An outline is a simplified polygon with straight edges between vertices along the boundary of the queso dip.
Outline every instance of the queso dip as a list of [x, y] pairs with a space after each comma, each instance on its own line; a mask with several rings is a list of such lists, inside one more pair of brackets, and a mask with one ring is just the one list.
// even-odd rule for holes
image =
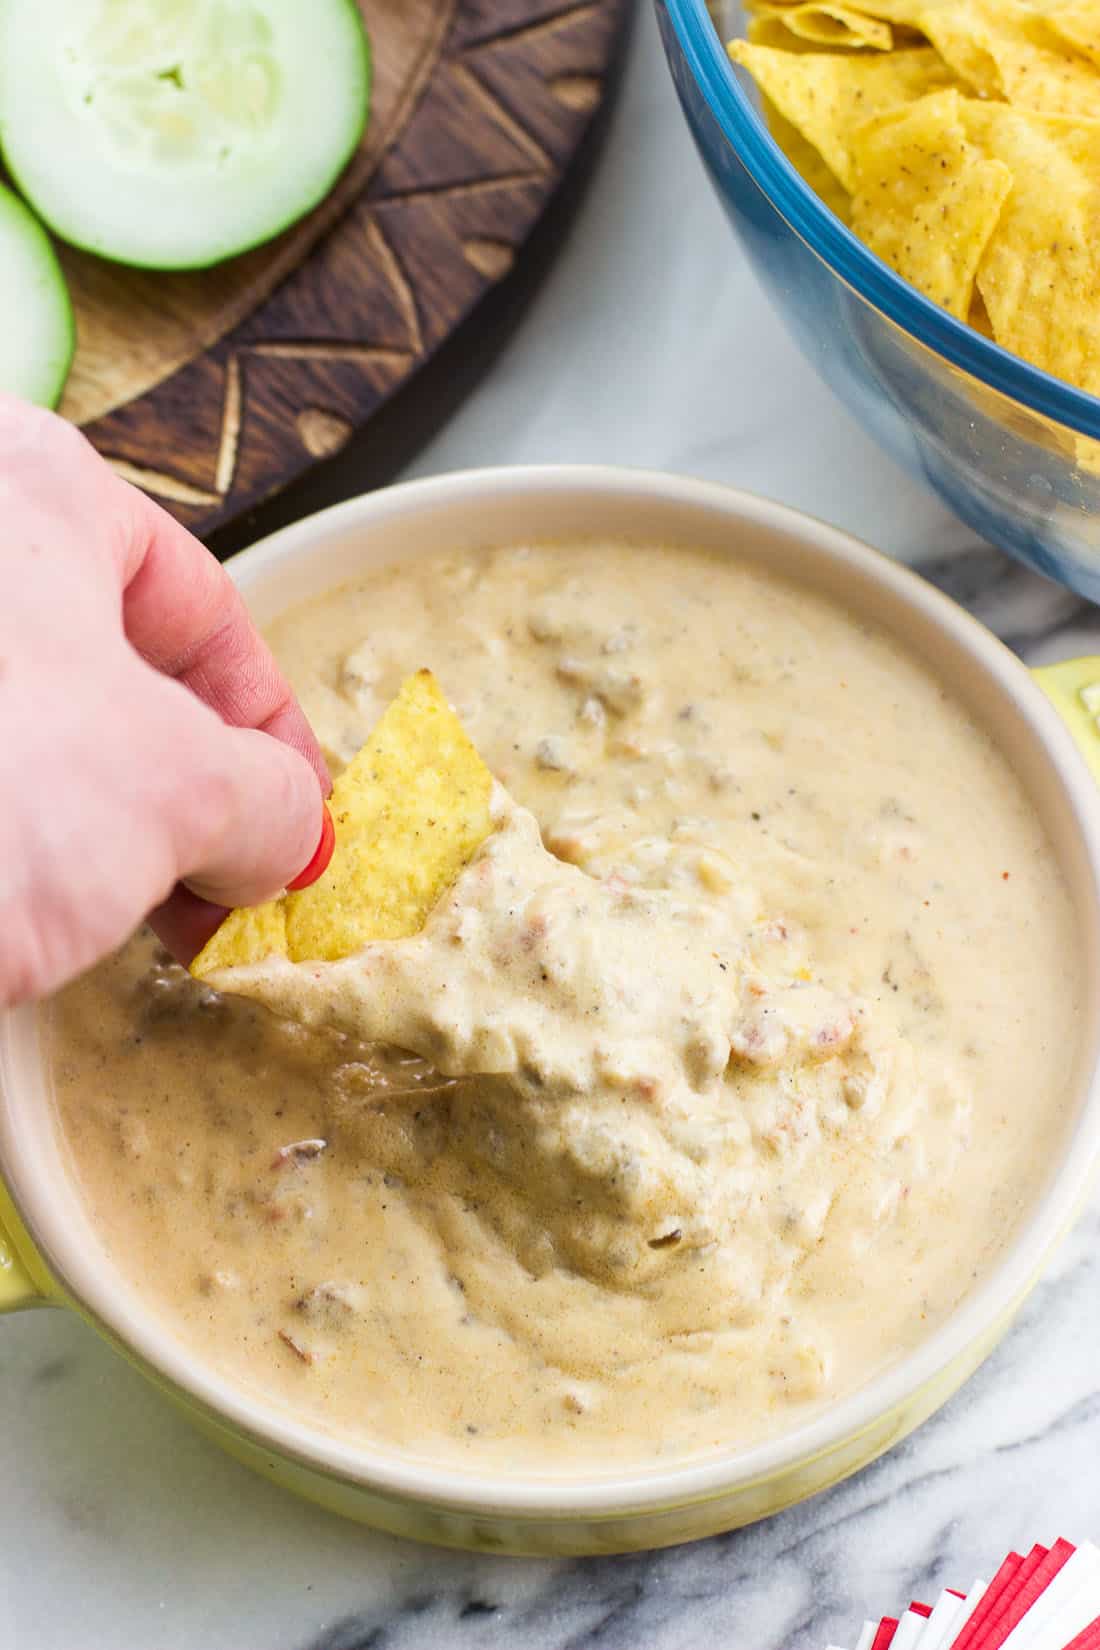
[[1078, 1035], [1072, 910], [1039, 821], [1001, 752], [895, 638], [749, 563], [654, 545], [521, 546], [394, 567], [288, 612], [269, 633], [335, 768], [352, 757], [409, 671], [430, 665], [498, 781], [497, 827], [413, 940], [378, 942], [344, 965], [358, 981], [359, 1017], [324, 1013], [325, 983], [274, 991], [279, 1012], [194, 982], [144, 935], [58, 996], [48, 1035], [60, 1126], [85, 1206], [113, 1265], [198, 1355], [247, 1389], [342, 1437], [477, 1467], [563, 1473], [675, 1459], [768, 1438], [857, 1387], [936, 1327], [997, 1257], [1039, 1187], [1060, 1129]]

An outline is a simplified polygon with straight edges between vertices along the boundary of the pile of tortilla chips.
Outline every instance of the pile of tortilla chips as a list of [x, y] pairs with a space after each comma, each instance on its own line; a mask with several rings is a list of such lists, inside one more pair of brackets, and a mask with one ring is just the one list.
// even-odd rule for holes
[[749, 39], [730, 44], [731, 58], [750, 72], [760, 89], [775, 137], [810, 184], [866, 244], [925, 294], [1008, 349], [1078, 388], [1100, 395], [1100, 0], [750, 0]]
[[314, 885], [259, 906], [232, 911], [190, 966], [199, 979], [280, 956], [294, 962], [338, 959], [352, 955], [371, 940], [401, 938], [420, 931], [430, 911], [494, 827], [490, 809], [492, 777], [430, 672], [424, 669], [406, 681], [360, 751], [335, 782], [330, 802], [335, 828], [335, 848], [328, 869]]

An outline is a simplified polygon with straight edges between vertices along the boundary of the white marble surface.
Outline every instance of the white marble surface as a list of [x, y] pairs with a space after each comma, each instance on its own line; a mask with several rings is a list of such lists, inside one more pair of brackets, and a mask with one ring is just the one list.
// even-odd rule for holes
[[[569, 1564], [476, 1558], [416, 1549], [338, 1521], [255, 1479], [197, 1436], [89, 1331], [61, 1313], [29, 1314], [0, 1326], [0, 1650], [554, 1650], [807, 1650], [852, 1642], [864, 1607], [903, 1601], [982, 1574], [1012, 1544], [1100, 1533], [1099, 1206], [1093, 1205], [1001, 1350], [942, 1413], [884, 1461], [838, 1489], [755, 1529], [665, 1554]], [[923, 491], [884, 460], [804, 367], [741, 261], [684, 133], [648, 10], [643, 11], [609, 149], [570, 243], [508, 351], [479, 391], [415, 467], [418, 473], [488, 462], [570, 459], [619, 461], [691, 471], [779, 496], [924, 566], [1032, 658], [1100, 646], [1100, 620], [1067, 595], [980, 546]]]

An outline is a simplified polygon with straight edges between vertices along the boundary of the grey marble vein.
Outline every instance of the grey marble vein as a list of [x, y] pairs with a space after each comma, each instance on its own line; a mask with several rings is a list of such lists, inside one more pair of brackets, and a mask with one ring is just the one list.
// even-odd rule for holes
[[[1095, 1201], [997, 1352], [943, 1412], [881, 1462], [824, 1496], [755, 1528], [671, 1552], [580, 1563], [513, 1561], [417, 1549], [317, 1512], [246, 1472], [206, 1442], [86, 1328], [64, 1314], [36, 1314], [0, 1324], [0, 1650], [697, 1650], [809, 1650], [853, 1642], [862, 1615], [984, 1574], [1009, 1546], [1100, 1531], [1100, 1212]], [[669, 88], [649, 12], [643, 9], [610, 151], [569, 247], [495, 371], [414, 467], [417, 474], [487, 462], [589, 460], [678, 468], [781, 497], [907, 559], [1035, 662], [1100, 648], [1100, 615], [972, 538], [929, 494], [886, 461], [805, 368], [741, 260], [692, 152]]]

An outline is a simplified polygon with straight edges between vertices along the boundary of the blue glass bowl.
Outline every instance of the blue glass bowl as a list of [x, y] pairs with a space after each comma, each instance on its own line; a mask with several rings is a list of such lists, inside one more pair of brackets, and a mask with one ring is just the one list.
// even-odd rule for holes
[[868, 250], [824, 205], [775, 144], [755, 106], [751, 89], [732, 66], [704, 0], [656, 0], [659, 26], [678, 94], [707, 171], [755, 270], [805, 355], [843, 402], [892, 456], [931, 484], [956, 514], [990, 541], [1091, 599], [1100, 600], [1100, 399], [1067, 385], [1009, 353], [930, 302]]

